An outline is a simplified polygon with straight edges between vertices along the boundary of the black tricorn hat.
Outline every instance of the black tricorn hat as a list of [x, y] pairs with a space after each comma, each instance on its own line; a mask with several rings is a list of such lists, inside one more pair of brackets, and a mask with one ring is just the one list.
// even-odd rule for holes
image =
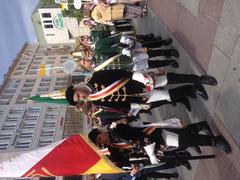
[[73, 97], [74, 93], [74, 89], [73, 85], [72, 85], [68, 87], [65, 92], [66, 99], [69, 103], [69, 104], [74, 106], [78, 103], [76, 101], [75, 103]]
[[101, 131], [97, 129], [93, 129], [90, 133], [89, 131], [88, 138], [95, 144], [96, 143], [96, 139], [99, 134], [101, 134]]

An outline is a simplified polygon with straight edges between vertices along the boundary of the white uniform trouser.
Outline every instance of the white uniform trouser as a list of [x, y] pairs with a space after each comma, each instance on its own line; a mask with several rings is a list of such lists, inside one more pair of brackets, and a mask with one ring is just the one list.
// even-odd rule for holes
[[166, 145], [169, 146], [179, 147], [179, 138], [178, 134], [165, 130], [163, 130], [163, 137]]
[[158, 101], [166, 100], [170, 102], [171, 102], [171, 100], [168, 90], [154, 90], [156, 89], [153, 90], [148, 93], [148, 99], [147, 103], [155, 102]]

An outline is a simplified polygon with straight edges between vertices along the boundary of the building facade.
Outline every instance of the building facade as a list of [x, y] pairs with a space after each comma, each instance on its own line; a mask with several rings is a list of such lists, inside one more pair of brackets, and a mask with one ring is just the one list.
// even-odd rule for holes
[[50, 144], [55, 141], [62, 139], [64, 130], [65, 118], [67, 108], [61, 105], [31, 102], [27, 102], [22, 99], [32, 96], [44, 94], [52, 91], [66, 88], [69, 84], [70, 77], [60, 69], [56, 69], [51, 72], [51, 77], [46, 77], [40, 78], [37, 73], [42, 63], [49, 64], [55, 67], [59, 66], [67, 60], [73, 58], [69, 55], [72, 52], [73, 44], [68, 44], [44, 45], [34, 44], [35, 45], [25, 44], [20, 52], [17, 56], [4, 78], [0, 93], [0, 152], [22, 151], [34, 149]]
[[50, 43], [48, 44], [57, 43], [74, 43], [78, 37], [82, 34], [82, 28], [80, 28], [80, 24], [76, 18], [72, 17], [63, 17], [61, 9], [56, 5], [50, 5], [48, 6], [44, 5], [42, 1], [40, 0], [37, 6], [32, 14], [32, 21], [34, 25], [37, 37], [40, 44], [45, 44]]

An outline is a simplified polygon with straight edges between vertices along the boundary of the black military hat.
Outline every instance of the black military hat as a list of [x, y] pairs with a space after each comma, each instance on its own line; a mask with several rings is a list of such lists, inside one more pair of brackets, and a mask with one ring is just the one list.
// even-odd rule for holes
[[75, 103], [73, 97], [74, 93], [74, 89], [73, 85], [72, 85], [68, 87], [65, 92], [66, 99], [69, 103], [69, 104], [74, 106], [78, 103], [76, 101]]
[[96, 143], [96, 139], [99, 134], [101, 134], [101, 131], [97, 129], [94, 129], [88, 134], [88, 138], [94, 143]]

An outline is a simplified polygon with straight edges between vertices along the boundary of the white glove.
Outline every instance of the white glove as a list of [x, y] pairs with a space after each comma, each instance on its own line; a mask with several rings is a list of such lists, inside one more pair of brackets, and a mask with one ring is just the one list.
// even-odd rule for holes
[[155, 144], [157, 144], [155, 142], [151, 144], [144, 147], [145, 150], [150, 159], [150, 162], [153, 164], [159, 164], [159, 161], [156, 156], [154, 152], [155, 148]]
[[154, 87], [154, 83], [153, 79], [150, 75], [146, 74], [143, 73], [139, 71], [135, 71], [133, 74], [132, 79], [139, 82], [143, 83], [145, 86], [149, 86], [150, 90], [149, 88], [149, 91], [153, 89]]
[[127, 44], [126, 39], [127, 41], [127, 37], [125, 36], [121, 36], [120, 41], [120, 43], [125, 44]]
[[132, 54], [130, 49], [128, 48], [123, 48], [122, 51], [122, 55], [125, 55], [130, 57], [131, 55]]
[[123, 36], [121, 36], [120, 43], [128, 45], [132, 47], [136, 44], [135, 43], [134, 39], [129, 37]]

